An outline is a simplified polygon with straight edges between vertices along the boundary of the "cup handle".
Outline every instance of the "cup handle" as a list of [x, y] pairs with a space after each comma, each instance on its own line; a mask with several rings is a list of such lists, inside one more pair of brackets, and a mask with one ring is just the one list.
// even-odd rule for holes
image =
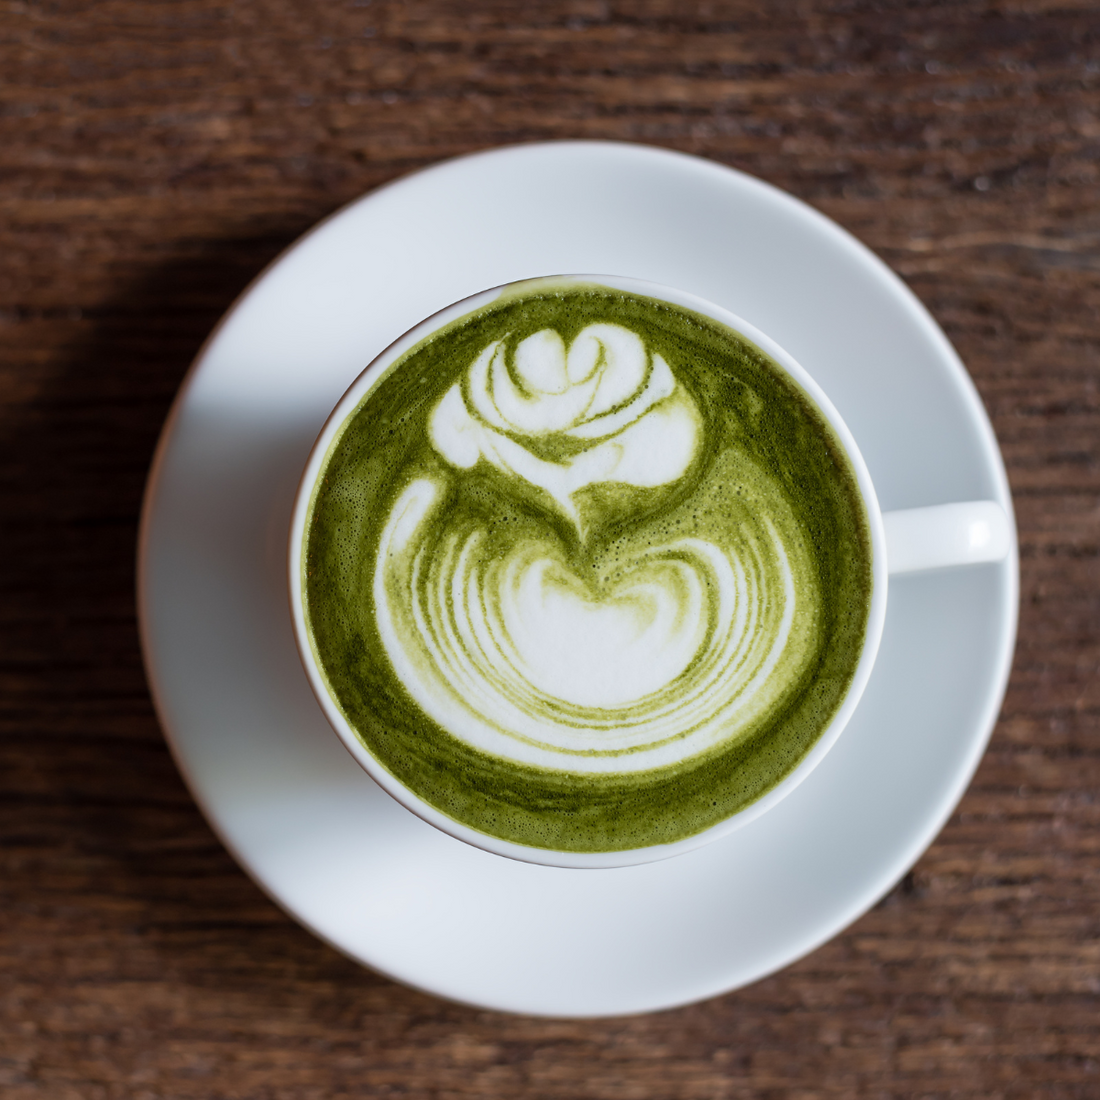
[[887, 512], [882, 517], [885, 530], [888, 572], [893, 575], [960, 565], [999, 562], [1008, 555], [1012, 542], [1010, 521], [1001, 505], [992, 501], [971, 501]]

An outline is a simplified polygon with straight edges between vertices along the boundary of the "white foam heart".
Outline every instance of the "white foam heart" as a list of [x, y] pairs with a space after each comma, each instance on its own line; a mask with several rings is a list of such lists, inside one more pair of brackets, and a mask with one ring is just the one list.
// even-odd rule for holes
[[738, 736], [756, 716], [781, 703], [785, 686], [795, 682], [804, 651], [798, 640], [809, 630], [818, 610], [811, 591], [796, 594], [791, 565], [776, 528], [767, 519], [755, 530], [743, 530], [737, 552], [690, 536], [639, 552], [618, 582], [599, 592], [572, 574], [565, 549], [550, 531], [545, 538], [521, 537], [505, 552], [488, 552], [484, 532], [461, 522], [439, 537], [432, 520], [447, 516], [443, 486], [425, 478], [410, 484], [394, 506], [381, 539], [373, 589], [379, 631], [398, 677], [427, 715], [453, 735], [489, 755], [531, 765], [581, 773], [633, 772], [676, 763]]
[[688, 668], [704, 641], [703, 592], [697, 575], [681, 563], [672, 561], [650, 565], [644, 578], [626, 579], [600, 597], [556, 561], [542, 560], [523, 567], [511, 601], [503, 606], [504, 624], [524, 677], [538, 691], [578, 707], [621, 708], [665, 688]]

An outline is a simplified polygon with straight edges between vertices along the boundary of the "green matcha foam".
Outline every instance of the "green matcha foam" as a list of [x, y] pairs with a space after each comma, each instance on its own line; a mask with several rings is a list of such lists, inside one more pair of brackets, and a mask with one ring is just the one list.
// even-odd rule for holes
[[575, 284], [499, 300], [435, 333], [390, 365], [332, 442], [311, 502], [303, 551], [303, 601], [315, 656], [333, 698], [358, 737], [385, 768], [426, 802], [472, 828], [517, 843], [566, 851], [612, 851], [680, 840], [719, 822], [766, 793], [798, 764], [839, 708], [860, 658], [871, 593], [870, 535], [855, 476], [829, 425], [795, 383], [759, 350], [714, 320], [639, 295]]

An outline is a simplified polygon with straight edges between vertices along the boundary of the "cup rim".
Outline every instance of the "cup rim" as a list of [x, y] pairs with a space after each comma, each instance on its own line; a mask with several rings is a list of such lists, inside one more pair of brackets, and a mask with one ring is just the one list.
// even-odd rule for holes
[[[288, 540], [288, 593], [296, 648], [313, 694], [331, 727], [357, 762], [376, 783], [406, 809], [444, 833], [484, 851], [529, 863], [562, 868], [593, 869], [631, 866], [659, 861], [700, 848], [749, 824], [784, 799], [806, 779], [835, 744], [858, 705], [871, 674], [881, 640], [885, 619], [888, 583], [885, 537], [881, 510], [865, 461], [851, 432], [825, 392], [793, 356], [756, 327], [725, 308], [693, 294], [666, 285], [625, 276], [569, 274], [515, 280], [470, 295], [425, 318], [380, 352], [358, 375], [333, 408], [314, 443], [296, 489]], [[847, 452], [865, 506], [872, 547], [872, 592], [862, 652], [844, 700], [823, 732], [793, 770], [757, 800], [727, 818], [694, 835], [669, 843], [611, 852], [572, 852], [531, 847], [485, 834], [449, 817], [422, 799], [392, 775], [362, 743], [332, 698], [315, 657], [305, 621], [301, 580], [303, 534], [316, 480], [343, 425], [385, 375], [387, 368], [432, 333], [506, 296], [519, 296], [554, 287], [592, 285], [630, 293], [690, 309], [726, 326], [778, 364], [819, 410]]]

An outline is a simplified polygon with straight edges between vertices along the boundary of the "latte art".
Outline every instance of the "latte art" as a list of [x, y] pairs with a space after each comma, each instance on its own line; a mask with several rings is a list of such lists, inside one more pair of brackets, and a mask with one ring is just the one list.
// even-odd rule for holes
[[622, 326], [599, 324], [582, 329], [568, 350], [555, 330], [542, 330], [513, 345], [507, 338], [488, 345], [438, 404], [429, 419], [432, 445], [459, 470], [485, 460], [506, 476], [542, 489], [576, 528], [575, 541], [544, 524], [492, 530], [492, 518], [448, 513], [446, 476], [415, 479], [396, 501], [382, 535], [373, 582], [380, 636], [398, 677], [425, 713], [475, 749], [517, 763], [581, 773], [641, 771], [680, 762], [736, 738], [749, 718], [779, 704], [806, 659], [800, 643], [816, 610], [811, 562], [791, 515], [772, 517], [742, 506], [703, 537], [680, 537], [656, 525], [593, 552], [587, 547], [578, 499], [586, 488], [608, 482], [648, 488], [680, 481], [702, 447], [703, 423], [694, 402], [663, 359]]
[[313, 496], [303, 544], [303, 603], [314, 656], [332, 698], [373, 757], [424, 801], [473, 829], [525, 845], [565, 851], [613, 851], [675, 841], [708, 828], [760, 798], [795, 767], [837, 713], [860, 657], [871, 591], [870, 544], [859, 486], [825, 419], [784, 372], [730, 329], [678, 307], [601, 287], [574, 284], [498, 301], [436, 332], [390, 366], [342, 426], [327, 454]]
[[649, 354], [639, 336], [618, 325], [594, 324], [581, 331], [567, 351], [560, 335], [554, 329], [544, 329], [509, 347], [507, 339], [495, 341], [481, 352], [462, 381], [456, 382], [433, 412], [430, 423], [432, 441], [439, 453], [458, 468], [471, 468], [482, 458], [503, 472], [521, 478], [546, 491], [570, 519], [579, 524], [573, 496], [597, 482], [619, 482], [641, 487], [661, 486], [683, 475], [698, 447], [701, 426], [696, 408], [659, 354]]

